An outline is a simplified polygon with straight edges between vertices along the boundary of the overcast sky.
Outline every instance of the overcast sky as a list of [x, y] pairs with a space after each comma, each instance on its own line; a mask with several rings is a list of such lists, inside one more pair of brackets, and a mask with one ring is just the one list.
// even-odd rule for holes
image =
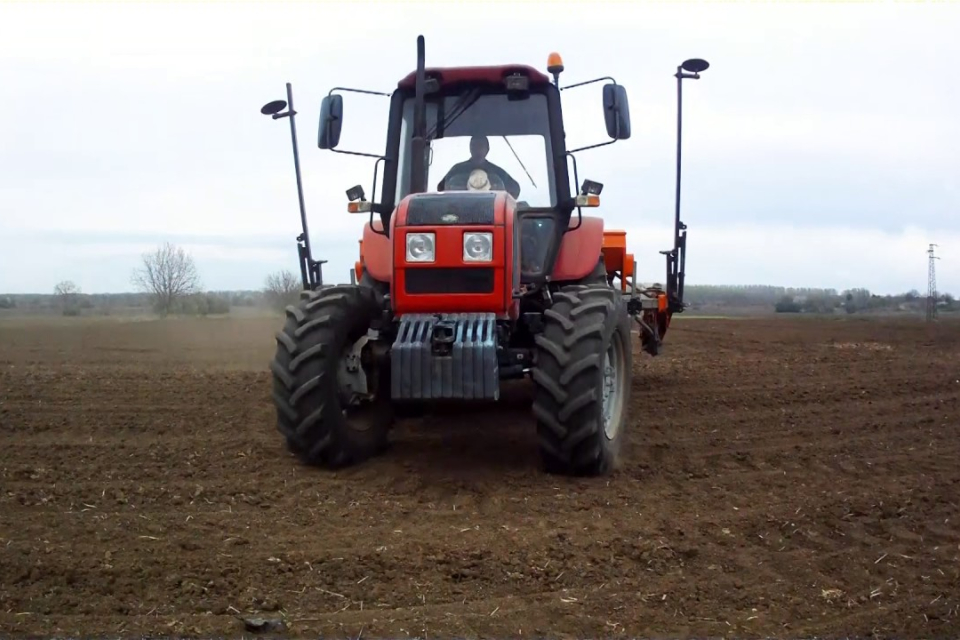
[[[284, 268], [296, 271], [297, 199], [287, 124], [259, 115], [261, 104], [282, 97], [287, 80], [294, 86], [307, 209], [316, 252], [326, 259], [326, 280], [346, 281], [365, 219], [347, 214], [344, 190], [359, 182], [370, 193], [374, 161], [318, 150], [316, 140], [320, 99], [335, 85], [389, 91], [415, 66], [417, 34], [426, 36], [428, 66], [525, 63], [544, 69], [548, 53], [559, 50], [567, 66], [561, 84], [609, 75], [628, 88], [634, 137], [578, 156], [580, 174], [605, 184], [600, 211], [608, 228], [626, 228], [644, 280], [663, 279], [662, 250], [671, 244], [675, 149], [675, 67], [687, 57], [705, 57], [712, 65], [699, 81], [684, 82], [683, 218], [689, 227], [688, 283], [861, 287], [884, 293], [926, 289], [926, 244], [939, 243], [939, 289], [960, 293], [960, 90], [952, 62], [960, 57], [960, 5], [953, 3], [679, 3], [675, 4], [524, 2], [484, 3], [174, 3], [0, 3], [0, 292], [49, 292], [60, 279], [73, 279], [85, 292], [126, 291], [140, 254], [167, 240], [182, 244], [195, 256], [207, 289], [260, 288], [267, 273]], [[387, 99], [347, 96], [341, 148], [382, 153], [386, 131]], [[599, 84], [563, 93], [570, 146], [604, 140]]]

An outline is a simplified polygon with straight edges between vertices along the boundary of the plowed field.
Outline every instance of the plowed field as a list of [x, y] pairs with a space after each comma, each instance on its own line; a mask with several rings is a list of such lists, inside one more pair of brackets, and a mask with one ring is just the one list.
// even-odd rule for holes
[[490, 412], [442, 415], [399, 424], [387, 454], [359, 468], [333, 473], [302, 467], [287, 453], [275, 428], [267, 368], [279, 320], [45, 321], [30, 328], [20, 320], [0, 323], [0, 635], [248, 635], [249, 618], [284, 621], [279, 635], [347, 637], [828, 636], [857, 635], [929, 637], [960, 636], [960, 323], [885, 320], [767, 319], [677, 321], [663, 356], [635, 360], [631, 440], [622, 468], [610, 478], [574, 481], [541, 474], [523, 385]]

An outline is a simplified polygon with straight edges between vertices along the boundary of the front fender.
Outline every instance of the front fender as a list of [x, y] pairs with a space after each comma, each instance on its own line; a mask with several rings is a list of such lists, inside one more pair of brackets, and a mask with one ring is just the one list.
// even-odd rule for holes
[[583, 216], [578, 228], [579, 219], [575, 216], [571, 216], [568, 228], [573, 229], [564, 234], [553, 271], [552, 280], [557, 281], [579, 280], [587, 276], [596, 268], [602, 252], [604, 223], [602, 218]]

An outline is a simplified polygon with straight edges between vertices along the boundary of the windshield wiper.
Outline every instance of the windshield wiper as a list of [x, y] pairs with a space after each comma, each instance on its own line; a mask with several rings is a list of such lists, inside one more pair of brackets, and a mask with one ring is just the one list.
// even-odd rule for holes
[[534, 188], [537, 188], [537, 186], [533, 179], [531, 175], [518, 155], [512, 146], [512, 145], [506, 136], [502, 136], [504, 140], [507, 144], [516, 159], [526, 174]]
[[453, 105], [449, 114], [435, 124], [428, 132], [426, 136], [427, 141], [431, 141], [440, 129], [445, 129], [476, 102], [479, 98], [481, 93], [479, 88], [475, 88], [468, 93], [460, 97], [457, 102]]

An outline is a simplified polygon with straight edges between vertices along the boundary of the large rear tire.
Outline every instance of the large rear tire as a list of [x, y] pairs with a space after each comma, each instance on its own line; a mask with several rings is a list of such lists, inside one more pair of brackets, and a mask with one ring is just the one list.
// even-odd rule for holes
[[533, 412], [536, 418], [539, 448], [546, 471], [563, 475], [590, 476], [604, 475], [616, 468], [626, 426], [630, 396], [632, 363], [632, 347], [629, 317], [621, 293], [605, 284], [569, 285], [553, 295], [554, 305], [544, 313], [544, 330], [535, 338], [537, 363], [532, 372], [535, 389]]
[[[385, 360], [376, 358], [368, 343], [361, 349], [357, 347], [381, 312], [377, 294], [370, 286], [342, 285], [315, 291], [303, 291], [298, 305], [286, 307], [286, 324], [277, 335], [277, 351], [270, 367], [273, 374], [273, 396], [277, 411], [278, 429], [286, 439], [288, 449], [307, 464], [332, 468], [339, 468], [359, 463], [381, 452], [386, 447], [388, 432], [393, 422]], [[356, 386], [358, 364], [364, 375], [371, 396], [357, 404], [347, 381]]]

